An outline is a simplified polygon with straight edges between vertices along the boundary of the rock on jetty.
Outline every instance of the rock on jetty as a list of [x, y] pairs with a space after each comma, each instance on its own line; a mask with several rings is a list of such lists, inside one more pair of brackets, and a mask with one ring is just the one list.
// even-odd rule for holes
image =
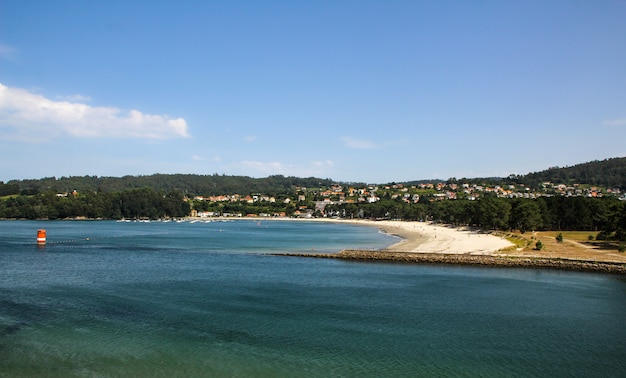
[[306, 253], [280, 254], [292, 256], [367, 261], [378, 261], [427, 264], [481, 265], [479, 266], [544, 268], [579, 271], [597, 272], [619, 274], [626, 274], [626, 264], [622, 263], [601, 262], [553, 258], [508, 256], [496, 255], [458, 254], [434, 253], [398, 252], [384, 250], [344, 250], [338, 253]]

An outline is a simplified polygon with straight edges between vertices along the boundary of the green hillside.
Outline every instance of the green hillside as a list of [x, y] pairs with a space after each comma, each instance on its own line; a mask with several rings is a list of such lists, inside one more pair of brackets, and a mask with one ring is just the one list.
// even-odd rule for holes
[[[167, 192], [175, 190], [190, 196], [197, 195], [241, 194], [270, 193], [277, 194], [292, 193], [296, 187], [318, 188], [327, 187], [339, 182], [329, 179], [288, 177], [277, 175], [261, 178], [253, 178], [245, 176], [176, 174], [153, 174], [155, 175], [114, 177], [78, 176], [55, 178], [55, 177], [27, 180], [13, 180], [6, 183], [0, 183], [0, 196], [19, 194], [32, 194], [46, 192], [66, 193], [75, 190], [82, 192], [101, 192], [106, 193], [119, 192], [131, 189], [144, 188]], [[506, 178], [494, 177], [490, 178], [450, 179], [457, 182], [499, 184], [508, 183], [524, 184], [537, 190], [544, 181], [562, 184], [581, 184], [626, 190], [626, 157], [621, 157], [579, 164], [569, 167], [553, 167], [543, 171], [530, 173], [523, 175], [512, 175]], [[430, 180], [410, 181], [404, 184], [424, 182]], [[355, 186], [364, 186], [364, 183], [351, 183]]]
[[254, 178], [243, 176], [177, 174], [155, 174], [144, 176], [104, 177], [90, 176], [78, 176], [57, 178], [53, 177], [36, 180], [15, 180], [0, 185], [0, 196], [16, 194], [32, 194], [46, 192], [66, 193], [75, 190], [79, 192], [101, 192], [105, 193], [118, 192], [139, 188], [149, 188], [154, 190], [167, 192], [175, 190], [191, 196], [196, 195], [215, 195], [229, 193], [247, 194], [260, 193], [291, 193], [295, 187], [316, 187], [332, 185], [333, 181], [329, 179], [286, 177], [279, 175], [271, 176], [264, 178]]
[[626, 190], [626, 157], [621, 157], [589, 162], [567, 167], [553, 167], [543, 171], [531, 173], [521, 176], [515, 176], [514, 179], [532, 187], [538, 187], [541, 183], [546, 182], [569, 184], [585, 184], [599, 186], [607, 188], [618, 188]]

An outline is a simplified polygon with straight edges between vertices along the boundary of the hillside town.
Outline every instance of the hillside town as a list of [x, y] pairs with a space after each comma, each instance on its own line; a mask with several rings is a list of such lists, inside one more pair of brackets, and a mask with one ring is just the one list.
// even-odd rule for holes
[[[207, 203], [211, 204], [238, 203], [249, 205], [261, 204], [274, 205], [278, 207], [289, 205], [295, 207], [295, 211], [290, 215], [298, 217], [327, 216], [326, 207], [332, 205], [374, 203], [384, 198], [409, 203], [414, 203], [453, 200], [466, 200], [473, 201], [487, 195], [495, 196], [501, 198], [522, 198], [531, 199], [556, 196], [593, 198], [614, 197], [620, 200], [626, 200], [626, 194], [618, 188], [607, 188], [578, 184], [569, 185], [544, 182], [539, 190], [534, 190], [524, 185], [497, 185], [493, 186], [463, 183], [422, 183], [414, 185], [397, 184], [379, 185], [369, 185], [362, 187], [345, 186], [337, 184], [327, 188], [294, 187], [294, 194], [281, 196], [257, 193], [245, 195], [235, 194], [227, 194], [212, 196], [196, 196], [187, 200], [193, 203]], [[247, 216], [256, 216], [265, 217], [289, 215], [282, 211], [271, 213], [253, 213], [204, 211], [195, 209], [201, 206], [193, 206], [191, 215], [195, 217], [232, 216], [236, 217]]]

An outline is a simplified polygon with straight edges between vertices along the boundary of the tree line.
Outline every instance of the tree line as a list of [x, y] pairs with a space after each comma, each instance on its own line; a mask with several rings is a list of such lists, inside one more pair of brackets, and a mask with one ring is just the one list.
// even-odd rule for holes
[[377, 202], [366, 204], [349, 203], [328, 205], [325, 210], [332, 216], [352, 218], [387, 219], [432, 221], [459, 226], [470, 226], [492, 230], [516, 230], [523, 231], [560, 230], [601, 231], [602, 237], [626, 240], [626, 203], [613, 198], [594, 198], [558, 196], [533, 199], [517, 198], [501, 198], [494, 196], [485, 196], [475, 201], [465, 200], [431, 201], [427, 200], [416, 203], [407, 203], [401, 200], [384, 198]]
[[[305, 187], [312, 188], [329, 187], [335, 184], [349, 184], [332, 180], [312, 177], [304, 178], [275, 175], [264, 178], [254, 178], [245, 176], [177, 174], [155, 174], [149, 175], [114, 177], [82, 176], [60, 177], [49, 177], [40, 179], [20, 180], [12, 180], [5, 183], [0, 181], [0, 197], [14, 194], [30, 195], [52, 191], [62, 193], [74, 190], [81, 192], [93, 191], [102, 192], [120, 192], [131, 189], [149, 188], [159, 191], [169, 191], [176, 190], [190, 196], [203, 195], [270, 193], [292, 193], [295, 187]], [[570, 184], [574, 183], [600, 186], [606, 188], [619, 188], [626, 191], [626, 156], [579, 164], [569, 167], [552, 167], [543, 171], [519, 175], [513, 174], [507, 177], [448, 179], [447, 182], [496, 185], [523, 184], [538, 190], [543, 182]], [[424, 182], [445, 181], [438, 179], [406, 182], [405, 185], [413, 185]], [[353, 186], [363, 187], [366, 183], [349, 183]]]
[[[475, 201], [465, 200], [434, 201], [424, 196], [418, 203], [406, 203], [402, 199], [385, 196], [379, 201], [372, 203], [352, 203], [330, 204], [326, 206], [323, 213], [319, 210], [314, 211], [314, 203], [301, 202], [288, 204], [263, 202], [250, 204], [243, 202], [227, 203], [194, 202], [195, 210], [213, 210], [220, 214], [227, 213], [256, 214], [263, 213], [272, 214], [283, 212], [288, 216], [293, 215], [297, 207], [309, 209], [316, 216], [335, 216], [347, 218], [387, 219], [431, 221], [460, 226], [471, 226], [484, 229], [529, 231], [558, 230], [601, 231], [600, 237], [626, 240], [626, 202], [612, 197], [594, 198], [556, 196], [533, 199], [517, 198], [501, 198], [494, 195], [487, 195]], [[111, 193], [101, 192], [89, 192], [61, 197], [53, 192], [41, 193], [28, 196], [12, 196], [0, 201], [0, 219], [61, 219], [82, 217], [96, 219], [146, 218], [151, 219], [184, 217], [190, 215], [191, 206], [180, 191], [159, 191], [148, 188], [140, 188]]]
[[513, 183], [520, 182], [525, 184], [533, 188], [539, 188], [543, 182], [570, 184], [578, 183], [599, 186], [607, 188], [619, 188], [626, 191], [626, 157], [621, 157], [589, 162], [568, 167], [552, 167], [540, 172], [535, 172], [520, 176], [518, 175], [511, 175], [506, 180]]
[[153, 190], [148, 188], [141, 188], [112, 193], [103, 193], [89, 192], [76, 195], [70, 194], [66, 197], [61, 197], [53, 192], [41, 193], [29, 196], [20, 195], [0, 200], [0, 218], [9, 219], [61, 219], [82, 217], [96, 219], [121, 219], [125, 218], [136, 219], [144, 218], [149, 219], [188, 217], [190, 210], [190, 205], [185, 201], [182, 193], [175, 191], [166, 192]]
[[243, 194], [268, 193], [292, 193], [295, 187], [315, 187], [330, 186], [335, 183], [330, 179], [287, 177], [280, 175], [275, 175], [264, 178], [254, 178], [245, 176], [176, 174], [155, 174], [142, 176], [106, 177], [91, 176], [51, 177], [34, 180], [13, 180], [6, 183], [0, 182], [0, 196], [15, 195], [32, 195], [49, 192], [64, 193], [73, 191], [106, 193], [121, 192], [132, 189], [150, 188], [156, 191], [179, 191], [189, 196], [202, 195]]

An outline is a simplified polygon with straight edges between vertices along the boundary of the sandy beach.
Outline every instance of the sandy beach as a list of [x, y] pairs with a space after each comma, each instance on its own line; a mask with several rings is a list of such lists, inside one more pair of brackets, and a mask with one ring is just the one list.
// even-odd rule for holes
[[402, 239], [384, 250], [392, 252], [464, 254], [489, 255], [500, 250], [514, 246], [511, 242], [501, 237], [495, 236], [478, 229], [472, 229], [465, 227], [457, 227], [429, 222], [386, 220], [379, 221], [362, 219], [355, 220], [345, 219], [317, 218], [255, 218], [219, 218], [225, 220], [232, 220], [279, 221], [343, 223], [377, 228], [389, 234], [397, 236]]
[[386, 251], [414, 253], [436, 253], [490, 255], [500, 250], [514, 246], [511, 242], [503, 238], [492, 235], [479, 230], [455, 227], [440, 224], [436, 225], [430, 222], [403, 221], [385, 220], [380, 221], [368, 220], [345, 220], [320, 218], [308, 220], [326, 222], [347, 223], [379, 228], [383, 231], [401, 238], [399, 242], [388, 247]]
[[397, 252], [443, 253], [452, 254], [474, 254], [487, 255], [512, 246], [511, 242], [505, 239], [476, 230], [440, 225], [424, 222], [382, 221], [360, 221], [355, 223], [378, 227], [391, 234], [401, 237], [401, 241], [387, 248], [387, 250]]
[[341, 220], [318, 219], [318, 221], [341, 222], [376, 227], [390, 234], [400, 236], [402, 240], [382, 250], [373, 251], [355, 250], [347, 250], [331, 254], [294, 254], [299, 256], [353, 260], [390, 261], [427, 264], [431, 263], [440, 264], [475, 265], [509, 267], [525, 267], [626, 274], [626, 255], [583, 248], [584, 253], [573, 253], [557, 247], [549, 251], [526, 250], [517, 248], [507, 239], [477, 230], [423, 222], [397, 221]]

